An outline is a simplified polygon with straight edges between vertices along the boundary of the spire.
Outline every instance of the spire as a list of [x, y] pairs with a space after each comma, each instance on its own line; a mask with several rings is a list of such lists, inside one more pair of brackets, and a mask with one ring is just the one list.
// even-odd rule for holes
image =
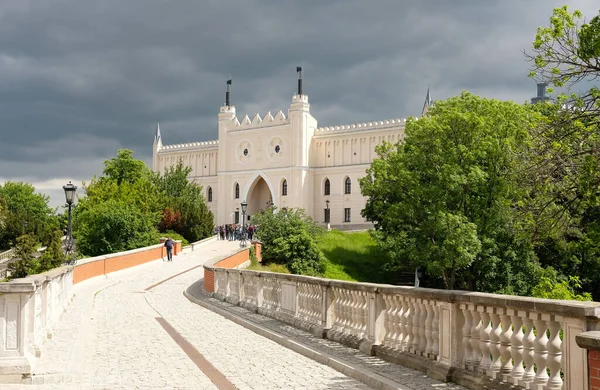
[[161, 136], [159, 123], [157, 123], [156, 128], [155, 138], [154, 141], [156, 145], [161, 146], [162, 146], [162, 141]]
[[422, 113], [422, 117], [428, 110], [428, 109], [434, 105], [434, 102], [431, 96], [431, 93], [429, 85], [427, 91], [427, 92], [423, 108]]

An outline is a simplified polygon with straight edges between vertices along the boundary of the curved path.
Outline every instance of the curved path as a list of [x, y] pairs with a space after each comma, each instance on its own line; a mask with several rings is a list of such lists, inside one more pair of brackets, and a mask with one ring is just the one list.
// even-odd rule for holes
[[203, 275], [202, 263], [236, 249], [237, 243], [217, 241], [195, 251], [175, 256], [173, 263], [157, 261], [112, 274], [107, 278], [97, 278], [75, 285], [75, 297], [50, 340], [45, 344], [33, 378], [33, 385], [2, 385], [3, 389], [263, 389], [367, 389], [365, 385], [338, 372], [329, 367], [313, 361], [191, 302], [183, 296], [183, 291]]

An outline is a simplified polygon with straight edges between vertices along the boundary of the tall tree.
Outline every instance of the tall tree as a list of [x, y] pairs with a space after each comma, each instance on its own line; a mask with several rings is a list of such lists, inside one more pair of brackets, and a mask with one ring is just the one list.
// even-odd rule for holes
[[460, 96], [436, 104], [423, 119], [407, 121], [405, 142], [395, 145], [385, 144], [377, 149], [379, 156], [367, 171], [367, 176], [360, 180], [362, 194], [369, 197], [362, 215], [376, 223], [375, 237], [379, 245], [392, 259], [391, 268], [423, 267], [429, 276], [441, 279], [445, 288], [466, 288], [474, 290], [525, 294], [532, 283], [530, 279], [536, 266], [531, 246], [510, 206], [522, 201], [526, 194], [518, 187], [516, 173], [521, 166], [520, 156], [528, 144], [528, 130], [538, 121], [538, 114], [529, 107], [507, 102], [483, 99], [464, 92]]

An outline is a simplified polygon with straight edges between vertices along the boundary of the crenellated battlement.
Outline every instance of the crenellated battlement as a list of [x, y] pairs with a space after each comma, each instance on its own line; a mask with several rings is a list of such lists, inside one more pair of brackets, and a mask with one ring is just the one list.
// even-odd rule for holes
[[383, 121], [377, 121], [362, 123], [356, 123], [348, 125], [342, 125], [326, 127], [320, 127], [315, 130], [315, 135], [325, 135], [333, 133], [341, 133], [356, 132], [370, 130], [386, 129], [391, 128], [398, 127], [402, 127], [406, 124], [407, 118], [397, 118]]
[[232, 120], [234, 124], [234, 128], [231, 130], [241, 130], [271, 126], [284, 125], [289, 123], [289, 120], [283, 112], [282, 110], [278, 110], [274, 117], [269, 110], [262, 118], [257, 112], [252, 119], [247, 115], [244, 116], [241, 121], [236, 117]]
[[166, 145], [161, 147], [158, 153], [165, 152], [173, 152], [182, 150], [199, 149], [214, 149], [218, 148], [219, 140], [214, 140], [210, 141], [187, 143], [182, 144]]

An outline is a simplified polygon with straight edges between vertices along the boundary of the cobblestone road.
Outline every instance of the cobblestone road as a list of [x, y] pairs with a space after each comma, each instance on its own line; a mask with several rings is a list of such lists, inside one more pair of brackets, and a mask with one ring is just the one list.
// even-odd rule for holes
[[202, 266], [177, 276], [147, 291], [148, 287], [181, 272], [201, 264], [218, 255], [235, 249], [237, 244], [219, 241], [190, 253], [176, 256], [173, 263], [159, 261], [115, 273], [107, 279], [91, 280], [76, 286], [76, 297], [63, 317], [52, 338], [46, 342], [33, 379], [34, 385], [2, 385], [3, 389], [211, 389], [217, 388], [176, 342], [156, 318], [162, 318], [235, 386], [240, 389], [367, 389], [368, 387], [334, 370], [287, 349], [187, 300], [183, 295], [184, 289], [202, 276]]

